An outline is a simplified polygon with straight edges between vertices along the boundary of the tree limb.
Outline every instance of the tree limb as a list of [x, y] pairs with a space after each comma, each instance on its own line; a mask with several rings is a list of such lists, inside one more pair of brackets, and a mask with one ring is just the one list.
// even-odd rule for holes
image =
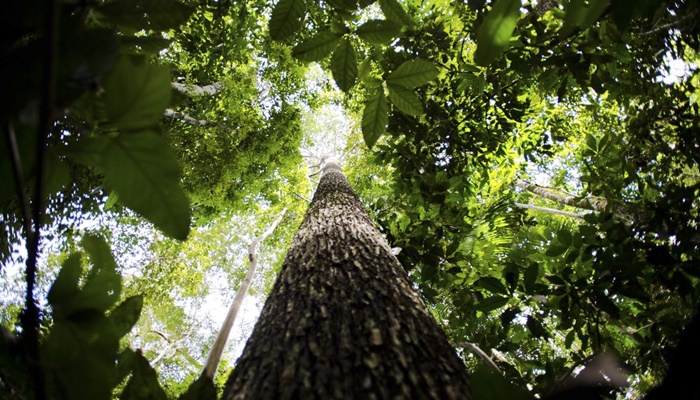
[[520, 208], [527, 209], [531, 209], [531, 210], [544, 212], [552, 214], [561, 215], [573, 218], [579, 219], [583, 219], [585, 214], [580, 214], [551, 208], [543, 207], [527, 204], [515, 202], [514, 205]]
[[220, 124], [211, 121], [205, 120], [200, 120], [192, 117], [184, 113], [180, 112], [170, 109], [166, 109], [164, 113], [165, 117], [182, 121], [192, 125], [201, 126], [212, 126], [217, 127], [221, 129], [229, 131], [233, 131], [232, 129]]
[[468, 342], [460, 342], [458, 343], [453, 343], [452, 346], [456, 348], [466, 348], [470, 350], [485, 361], [487, 364], [498, 372], [502, 374], [502, 372], [492, 359], [482, 350], [475, 344]]
[[213, 380], [216, 374], [222, 354], [232, 327], [244, 298], [251, 284], [257, 265], [257, 248], [259, 244], [273, 232], [283, 219], [287, 210], [286, 206], [280, 213], [278, 217], [265, 232], [253, 239], [248, 248], [248, 254], [249, 264], [247, 273], [235, 295], [226, 317], [211, 349], [208, 356], [203, 369], [202, 374]]

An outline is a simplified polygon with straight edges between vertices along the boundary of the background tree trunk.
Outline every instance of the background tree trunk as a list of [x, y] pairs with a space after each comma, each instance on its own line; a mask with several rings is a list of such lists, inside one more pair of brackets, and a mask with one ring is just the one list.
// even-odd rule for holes
[[285, 258], [282, 268], [253, 332], [226, 385], [223, 399], [469, 399], [467, 370], [409, 280], [404, 270], [358, 200], [337, 164], [327, 163], [314, 198]]

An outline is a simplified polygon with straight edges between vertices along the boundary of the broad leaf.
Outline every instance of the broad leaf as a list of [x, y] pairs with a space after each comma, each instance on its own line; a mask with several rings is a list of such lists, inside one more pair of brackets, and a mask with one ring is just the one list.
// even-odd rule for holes
[[82, 274], [81, 257], [81, 253], [73, 253], [66, 258], [57, 277], [48, 293], [47, 299], [54, 309], [54, 313], [63, 311], [62, 305], [71, 299], [77, 294], [79, 290], [78, 286], [79, 280]]
[[424, 110], [421, 102], [417, 95], [410, 89], [398, 85], [388, 84], [389, 94], [388, 98], [399, 110], [407, 114], [415, 116], [423, 114]]
[[188, 20], [195, 8], [189, 5], [184, 4], [174, 0], [113, 0], [95, 8], [107, 22], [135, 31], [144, 29], [149, 30], [166, 30], [176, 28]]
[[167, 396], [159, 384], [156, 372], [150, 365], [147, 359], [139, 351], [133, 352], [134, 356], [132, 359], [132, 375], [123, 390], [120, 396], [120, 400], [166, 400]]
[[169, 148], [167, 143], [159, 135], [152, 131], [145, 131], [137, 133], [122, 134], [110, 139], [102, 154], [102, 169], [106, 180], [119, 195], [120, 202], [143, 216], [169, 236], [182, 240], [186, 239], [189, 233], [190, 211], [187, 197], [179, 185], [180, 168], [176, 158]]
[[93, 309], [104, 312], [113, 306], [118, 299], [121, 291], [121, 276], [117, 271], [117, 265], [111, 253], [111, 250], [103, 238], [93, 235], [86, 235], [81, 242], [82, 247], [86, 250], [93, 267], [88, 274], [84, 285], [80, 292], [79, 300], [73, 305], [76, 307], [81, 306], [85, 308]]
[[498, 294], [508, 294], [508, 291], [504, 284], [498, 279], [494, 277], [485, 277], [478, 279], [475, 283], [476, 286], [479, 286], [493, 293]]
[[406, 12], [400, 4], [395, 0], [379, 0], [379, 4], [383, 14], [387, 20], [390, 20], [400, 24], [408, 26], [414, 24], [411, 18]]
[[497, 0], [488, 14], [487, 14], [477, 32], [477, 48], [474, 55], [474, 60], [479, 65], [486, 66], [496, 59], [501, 53], [507, 49], [511, 37], [520, 16], [520, 12], [521, 0]]
[[370, 149], [385, 131], [388, 123], [388, 104], [382, 87], [379, 87], [374, 95], [366, 103], [362, 119], [362, 131], [365, 142]]
[[123, 132], [148, 128], [157, 126], [165, 110], [169, 106], [171, 98], [170, 74], [167, 67], [149, 64], [138, 58], [124, 56], [119, 59], [103, 84], [105, 93], [102, 99], [105, 105], [108, 117], [108, 123]]
[[347, 92], [355, 85], [358, 73], [358, 69], [355, 51], [351, 42], [347, 39], [343, 39], [335, 50], [331, 59], [331, 69], [335, 82], [342, 91]]
[[479, 367], [471, 374], [471, 390], [472, 400], [508, 399], [511, 400], [528, 400], [533, 398], [525, 388], [516, 385], [509, 381], [496, 371], [484, 363], [480, 363]]
[[402, 64], [386, 78], [386, 81], [391, 84], [402, 86], [408, 88], [413, 88], [427, 84], [437, 76], [439, 71], [432, 62], [418, 58], [413, 60], [407, 61]]
[[582, 30], [593, 24], [598, 19], [608, 6], [610, 4], [610, 0], [571, 0], [566, 7], [566, 13], [562, 27], [559, 33], [560, 37], [567, 37], [577, 28]]
[[128, 333], [138, 320], [143, 304], [143, 297], [140, 295], [135, 295], [128, 298], [121, 303], [110, 313], [109, 317], [115, 327], [115, 332], [118, 337], [123, 337]]
[[356, 32], [360, 38], [372, 44], [389, 44], [401, 31], [401, 27], [395, 22], [387, 20], [370, 20], [359, 27]]
[[216, 387], [210, 378], [206, 376], [202, 375], [188, 387], [187, 391], [180, 396], [177, 400], [215, 400], [217, 397], [217, 392]]
[[501, 307], [508, 303], [509, 298], [507, 297], [497, 295], [485, 299], [480, 302], [476, 305], [476, 309], [483, 312], [487, 312]]
[[276, 40], [284, 40], [291, 37], [301, 28], [306, 12], [306, 5], [304, 0], [280, 0], [274, 8], [270, 19], [269, 26], [270, 36]]
[[341, 36], [328, 32], [319, 32], [319, 33], [294, 47], [292, 53], [294, 57], [302, 61], [310, 62], [315, 61], [319, 61], [330, 55], [337, 46]]

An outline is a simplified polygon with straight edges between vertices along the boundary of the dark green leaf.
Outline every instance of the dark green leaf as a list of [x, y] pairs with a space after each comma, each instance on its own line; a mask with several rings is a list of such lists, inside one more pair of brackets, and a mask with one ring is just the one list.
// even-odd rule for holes
[[80, 277], [82, 273], [81, 260], [81, 253], [73, 253], [66, 258], [57, 277], [48, 293], [47, 300], [53, 307], [55, 312], [59, 309], [61, 305], [74, 297], [78, 292], [78, 285]]
[[538, 277], [539, 273], [539, 264], [533, 263], [525, 270], [524, 275], [524, 285], [526, 293], [531, 294]]
[[128, 298], [120, 304], [110, 313], [109, 317], [112, 321], [115, 327], [115, 333], [120, 337], [125, 336], [131, 329], [138, 320], [143, 304], [143, 297], [140, 295], [136, 295]]
[[139, 352], [134, 352], [135, 356], [133, 360], [133, 370], [132, 375], [120, 396], [120, 400], [168, 400], [164, 391], [160, 386], [155, 370], [150, 365], [147, 359]]
[[560, 31], [560, 37], [565, 37], [570, 35], [577, 28], [582, 30], [593, 24], [600, 16], [610, 4], [610, 0], [571, 0], [566, 6], [566, 13], [562, 27]]
[[411, 18], [406, 12], [400, 4], [395, 0], [379, 0], [379, 4], [383, 14], [387, 20], [393, 21], [402, 25], [409, 26], [413, 24], [413, 22]]
[[528, 316], [526, 324], [533, 336], [537, 338], [542, 337], [546, 338], [550, 336], [540, 321], [531, 315]]
[[596, 306], [601, 310], [605, 312], [615, 319], [620, 319], [620, 310], [616, 304], [606, 295], [602, 293], [598, 293], [595, 298], [596, 302]]
[[521, 0], [497, 0], [483, 21], [477, 32], [477, 48], [474, 55], [474, 59], [477, 64], [483, 66], [489, 65], [493, 61], [509, 46], [509, 42], [520, 15]]
[[294, 48], [292, 53], [294, 57], [302, 61], [310, 62], [315, 61], [319, 61], [330, 55], [337, 46], [341, 36], [328, 32], [319, 32], [319, 33], [296, 46]]
[[402, 64], [386, 78], [387, 83], [402, 86], [408, 88], [413, 88], [427, 84], [437, 76], [439, 71], [432, 62], [417, 58], [413, 60], [407, 61]]
[[545, 255], [549, 256], [550, 257], [556, 257], [562, 255], [568, 248], [568, 246], [567, 246], [556, 244], [552, 245], [550, 245], [550, 247], [546, 250]]
[[103, 238], [93, 235], [86, 235], [81, 242], [82, 247], [86, 250], [93, 267], [88, 274], [84, 285], [80, 292], [79, 299], [76, 299], [75, 307], [94, 309], [103, 312], [112, 307], [118, 299], [121, 291], [121, 276], [117, 271], [117, 266], [111, 253], [111, 250]]
[[188, 20], [195, 8], [191, 6], [172, 0], [113, 0], [97, 7], [96, 11], [108, 22], [134, 31], [138, 31], [143, 29], [160, 31], [172, 29], [176, 28]]
[[209, 377], [202, 375], [189, 386], [186, 392], [181, 395], [177, 400], [215, 400], [217, 397], [217, 393], [215, 385]]
[[388, 123], [388, 104], [382, 87], [379, 87], [374, 95], [367, 102], [363, 111], [362, 126], [362, 131], [365, 142], [370, 149], [385, 131]]
[[480, 302], [476, 305], [476, 309], [483, 312], [486, 312], [502, 307], [507, 304], [509, 299], [508, 297], [500, 296], [496, 295], [485, 299]]
[[123, 56], [116, 62], [113, 69], [103, 83], [105, 92], [102, 98], [106, 108], [109, 124], [122, 131], [139, 130], [158, 126], [165, 110], [170, 103], [171, 99], [170, 73], [167, 67], [149, 64], [135, 58]]
[[353, 45], [349, 40], [343, 39], [333, 53], [330, 66], [335, 82], [342, 91], [347, 92], [354, 86], [357, 78], [358, 71], [357, 62]]
[[359, 27], [356, 32], [360, 38], [372, 44], [388, 44], [401, 32], [401, 28], [396, 22], [385, 20], [370, 20]]
[[180, 168], [176, 158], [169, 148], [167, 143], [157, 133], [150, 131], [145, 131], [138, 133], [122, 134], [110, 139], [102, 154], [102, 167], [106, 180], [119, 195], [119, 201], [153, 223], [166, 234], [183, 241], [189, 235], [190, 212], [188, 199], [179, 185]]
[[137, 52], [149, 55], [154, 55], [169, 46], [171, 40], [158, 36], [131, 36], [120, 38], [121, 43]]
[[493, 293], [498, 294], [508, 294], [508, 291], [504, 284], [498, 279], [494, 277], [484, 277], [479, 279], [475, 283], [475, 285], [483, 288]]
[[506, 399], [511, 400], [528, 400], [533, 399], [526, 388], [520, 387], [507, 380], [499, 372], [482, 362], [471, 375], [471, 400], [478, 400]]
[[395, 106], [401, 111], [409, 115], [417, 116], [423, 114], [424, 110], [420, 100], [416, 94], [411, 90], [404, 87], [392, 84], [388, 84], [389, 93], [388, 97], [391, 102]]
[[276, 40], [285, 40], [291, 37], [301, 28], [306, 12], [306, 5], [304, 0], [280, 0], [273, 10], [269, 24], [270, 36]]

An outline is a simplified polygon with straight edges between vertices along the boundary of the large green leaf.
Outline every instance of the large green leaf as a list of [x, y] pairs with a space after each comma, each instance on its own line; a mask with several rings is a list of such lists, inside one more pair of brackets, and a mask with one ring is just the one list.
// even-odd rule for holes
[[125, 336], [131, 329], [138, 320], [143, 304], [143, 297], [140, 295], [135, 295], [128, 298], [121, 303], [110, 313], [109, 317], [114, 325], [116, 334], [120, 337]]
[[567, 5], [563, 24], [559, 34], [563, 37], [569, 36], [577, 28], [582, 30], [593, 24], [603, 13], [610, 3], [610, 0], [572, 0]]
[[509, 299], [510, 298], [498, 295], [486, 298], [477, 304], [475, 308], [480, 311], [487, 312], [501, 307], [507, 304]]
[[105, 105], [108, 117], [108, 124], [123, 132], [143, 129], [157, 126], [171, 100], [170, 74], [167, 67], [149, 64], [139, 58], [123, 56], [116, 62], [113, 69], [103, 83], [105, 93], [102, 99]]
[[493, 293], [498, 294], [508, 294], [508, 291], [502, 281], [494, 277], [490, 277], [486, 276], [488, 277], [483, 277], [479, 279], [475, 282], [475, 286], [479, 286]]
[[379, 4], [383, 14], [387, 19], [406, 26], [412, 25], [413, 21], [400, 4], [395, 0], [379, 0]]
[[432, 62], [418, 58], [413, 60], [407, 61], [402, 64], [386, 78], [387, 83], [402, 86], [408, 88], [412, 88], [424, 85], [434, 79], [438, 74], [438, 69]]
[[386, 44], [392, 41], [401, 31], [401, 26], [392, 21], [386, 20], [369, 20], [357, 29], [356, 34], [362, 39], [372, 44]]
[[72, 299], [77, 294], [79, 290], [78, 286], [79, 280], [82, 274], [81, 257], [81, 253], [73, 253], [67, 257], [64, 261], [57, 277], [48, 293], [47, 299], [54, 309], [54, 313], [63, 311], [62, 306], [68, 299]]
[[294, 57], [302, 61], [310, 62], [315, 61], [319, 61], [330, 55], [337, 46], [340, 39], [340, 35], [330, 32], [319, 32], [314, 36], [306, 40], [294, 47], [292, 53]]
[[477, 32], [477, 48], [474, 55], [475, 62], [479, 65], [486, 66], [496, 59], [501, 53], [507, 49], [510, 39], [515, 28], [520, 15], [521, 0], [497, 0], [488, 14], [487, 14]]
[[110, 139], [101, 154], [101, 165], [106, 180], [118, 194], [120, 202], [143, 216], [169, 236], [182, 240], [186, 239], [189, 233], [190, 211], [187, 197], [179, 185], [180, 169], [177, 159], [163, 139], [153, 131], [146, 130], [138, 133], [122, 134]]
[[86, 235], [81, 242], [82, 247], [86, 250], [93, 267], [88, 274], [84, 285], [80, 292], [80, 296], [75, 305], [97, 310], [103, 312], [112, 307], [118, 299], [121, 291], [121, 277], [117, 270], [117, 265], [111, 253], [111, 249], [102, 237], [91, 235]]
[[301, 28], [306, 12], [306, 5], [304, 0], [280, 0], [274, 8], [270, 19], [269, 26], [270, 36], [276, 40], [284, 40], [291, 37]]
[[133, 31], [138, 31], [143, 29], [152, 30], [166, 30], [175, 28], [187, 21], [195, 9], [194, 7], [174, 0], [113, 0], [97, 7], [96, 11], [108, 22]]
[[484, 363], [480, 363], [479, 367], [471, 374], [471, 394], [473, 400], [507, 399], [510, 400], [525, 400], [533, 398], [526, 389], [518, 386], [509, 381], [505, 378], [497, 371], [488, 366]]
[[398, 85], [388, 84], [389, 93], [388, 97], [391, 102], [395, 106], [401, 111], [407, 114], [415, 116], [423, 114], [424, 110], [420, 100], [416, 94], [410, 89]]
[[131, 359], [132, 367], [132, 375], [123, 390], [120, 396], [120, 400], [166, 400], [167, 396], [159, 384], [156, 372], [150, 365], [147, 359], [139, 351], [135, 351]]
[[381, 85], [377, 90], [374, 96], [370, 97], [365, 106], [362, 119], [362, 131], [365, 142], [370, 149], [385, 131], [388, 123], [388, 104]]
[[343, 39], [335, 50], [331, 59], [331, 70], [335, 81], [339, 88], [345, 92], [349, 91], [355, 84], [358, 73], [358, 67], [354, 48], [351, 42], [347, 39]]

